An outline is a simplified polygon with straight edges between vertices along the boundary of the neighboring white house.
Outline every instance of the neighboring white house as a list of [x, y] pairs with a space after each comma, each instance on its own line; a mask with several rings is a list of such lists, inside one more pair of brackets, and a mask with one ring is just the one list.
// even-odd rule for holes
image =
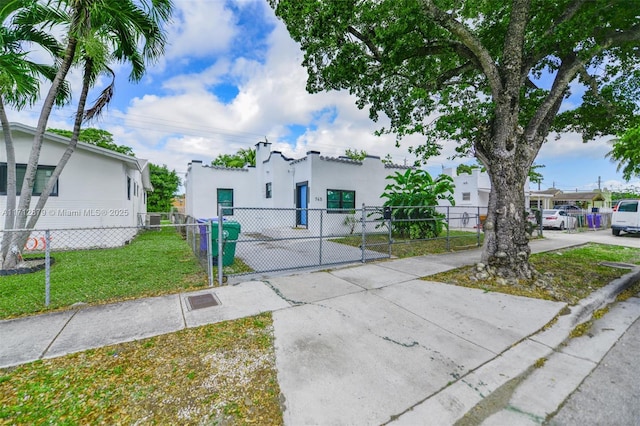
[[[486, 215], [486, 211], [488, 206], [491, 189], [491, 181], [487, 172], [482, 171], [478, 168], [472, 170], [471, 174], [467, 173], [462, 173], [458, 176], [455, 168], [447, 168], [443, 170], [443, 174], [452, 177], [455, 188], [453, 196], [455, 204], [455, 210], [451, 212], [451, 225], [455, 227], [468, 227], [477, 226], [477, 222], [476, 217], [481, 223]], [[530, 192], [528, 189], [529, 183], [528, 178], [523, 189], [525, 196], [525, 206], [529, 205]], [[439, 203], [443, 206], [449, 205], [449, 201], [443, 200]]]
[[[488, 174], [480, 169], [473, 169], [471, 174], [465, 173], [457, 175], [455, 169], [451, 168], [443, 169], [443, 174], [447, 175], [453, 178], [453, 182], [455, 187], [454, 196], [455, 206], [488, 207], [489, 196], [491, 189], [491, 182]], [[444, 204], [449, 204], [445, 200]]]
[[[218, 216], [218, 205], [225, 208], [224, 215], [233, 219], [238, 214], [232, 207], [261, 208], [266, 210], [262, 213], [253, 212], [253, 221], [242, 220], [243, 231], [258, 230], [268, 227], [285, 226], [313, 229], [320, 221], [310, 220], [309, 215], [317, 214], [314, 209], [323, 209], [330, 220], [324, 220], [323, 234], [338, 232], [345, 227], [345, 217], [358, 213], [362, 205], [379, 206], [385, 201], [380, 198], [388, 181], [386, 177], [409, 167], [385, 164], [379, 157], [367, 156], [362, 162], [344, 157], [324, 157], [317, 151], [309, 151], [305, 157], [298, 159], [287, 158], [278, 151], [271, 151], [271, 143], [259, 142], [256, 146], [256, 166], [240, 168], [213, 167], [194, 160], [189, 165], [185, 181], [186, 197], [186, 214], [196, 218], [210, 218]], [[273, 211], [277, 209], [300, 209], [293, 215]]]
[[[147, 191], [153, 190], [150, 181], [148, 162], [86, 143], [79, 142], [76, 149], [59, 178], [56, 186], [41, 213], [36, 229], [56, 229], [98, 227], [112, 227], [135, 226], [139, 224], [139, 215], [146, 214]], [[31, 206], [35, 207], [39, 194], [69, 143], [70, 139], [46, 132], [41, 152]], [[17, 178], [18, 189], [20, 189], [35, 133], [35, 128], [16, 123], [10, 123], [15, 148], [16, 160], [18, 165]], [[2, 139], [0, 150], [0, 212], [6, 214], [7, 169], [4, 139]], [[0, 230], [4, 225], [3, 214], [0, 218]]]
[[[447, 175], [452, 177], [455, 187], [454, 196], [455, 206], [470, 206], [487, 208], [489, 201], [489, 195], [491, 191], [491, 181], [487, 172], [482, 171], [479, 168], [473, 169], [471, 174], [465, 173], [457, 175], [456, 170], [452, 168], [447, 168], [443, 170], [443, 174]], [[529, 184], [528, 178], [523, 189], [525, 193], [525, 205], [529, 205], [530, 191], [528, 190]], [[449, 204], [445, 200], [443, 205]]]

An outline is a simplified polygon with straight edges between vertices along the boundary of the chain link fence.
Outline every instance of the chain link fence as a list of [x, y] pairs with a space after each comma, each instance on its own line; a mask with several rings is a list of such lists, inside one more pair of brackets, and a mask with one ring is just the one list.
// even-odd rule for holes
[[[221, 208], [217, 217], [198, 220], [178, 215], [172, 220], [180, 222], [212, 223], [212, 246], [213, 266], [218, 274], [229, 275], [264, 274], [287, 270], [316, 268], [348, 263], [363, 262], [393, 257], [397, 251], [401, 256], [412, 255], [408, 248], [429, 241], [437, 243], [431, 245], [436, 252], [463, 247], [479, 246], [481, 242], [481, 225], [486, 215], [486, 209], [475, 207], [397, 207], [363, 206], [357, 210], [342, 210], [286, 208]], [[217, 281], [225, 280], [222, 275]]]
[[[359, 263], [395, 257], [403, 257], [478, 247], [483, 243], [482, 224], [486, 216], [486, 208], [442, 206], [404, 207], [364, 206], [351, 210], [260, 208], [223, 207], [214, 218], [194, 218], [176, 213], [140, 215], [138, 227], [57, 229], [53, 230], [11, 231], [28, 233], [24, 248], [25, 268], [44, 271], [19, 277], [2, 277], [3, 285], [0, 294], [0, 316], [5, 317], [22, 311], [3, 308], [6, 304], [28, 305], [33, 312], [44, 306], [66, 306], [76, 303], [89, 303], [181, 291], [187, 288], [224, 284], [228, 276], [241, 277], [250, 275], [261, 276], [281, 271], [325, 268], [340, 264]], [[6, 276], [12, 271], [1, 271]]]
[[22, 253], [16, 268], [0, 270], [0, 318], [35, 312], [48, 308], [121, 300], [130, 298], [170, 293], [213, 284], [210, 248], [210, 228], [197, 223], [158, 224], [132, 227], [75, 228], [43, 230], [22, 230], [0, 231], [0, 242], [7, 233], [12, 237], [20, 235], [24, 244]]

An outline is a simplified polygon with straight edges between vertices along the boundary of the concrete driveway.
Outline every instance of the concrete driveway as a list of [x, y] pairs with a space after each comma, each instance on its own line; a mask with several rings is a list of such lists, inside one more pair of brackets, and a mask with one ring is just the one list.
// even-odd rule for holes
[[[279, 384], [286, 399], [285, 423], [293, 425], [312, 425], [379, 424], [388, 422], [436, 394], [449, 383], [457, 381], [502, 353], [515, 343], [538, 331], [565, 307], [564, 303], [545, 301], [482, 291], [415, 279], [411, 266], [404, 258], [400, 273], [393, 261], [325, 272], [277, 278], [270, 283], [277, 292], [294, 307], [274, 312], [275, 345]], [[444, 265], [423, 258], [421, 276], [427, 264], [435, 271], [448, 268]], [[477, 383], [475, 392], [483, 393], [482, 383]]]

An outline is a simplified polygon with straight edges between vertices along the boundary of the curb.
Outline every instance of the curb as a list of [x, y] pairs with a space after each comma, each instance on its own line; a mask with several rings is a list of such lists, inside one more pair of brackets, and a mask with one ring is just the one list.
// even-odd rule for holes
[[[508, 423], [515, 426], [544, 424], [549, 416], [554, 414], [597, 365], [581, 359], [579, 365], [573, 364], [577, 360], [567, 361], [567, 356], [561, 349], [568, 347], [573, 338], [569, 336], [576, 326], [591, 320], [594, 312], [615, 303], [617, 296], [640, 280], [640, 267], [635, 267], [632, 271], [612, 281], [607, 285], [594, 292], [571, 309], [571, 313], [558, 318], [558, 322], [548, 329], [529, 337], [528, 341], [545, 345], [547, 349], [544, 354], [531, 363], [521, 366], [522, 373], [506, 382], [492, 393], [489, 398], [495, 393], [503, 393], [498, 397], [503, 405], [501, 410], [478, 416], [473, 420], [479, 420], [478, 424], [488, 426]], [[570, 378], [570, 385], [556, 378], [563, 374]], [[486, 401], [482, 401], [458, 419], [462, 419]], [[607, 345], [600, 360], [616, 342]], [[540, 360], [545, 360], [540, 367], [535, 364]], [[540, 395], [540, 389], [544, 389], [544, 395]], [[536, 403], [536, 398], [543, 398]], [[512, 350], [522, 345], [518, 344]], [[568, 361], [569, 365], [562, 365]]]
[[[507, 409], [510, 397], [515, 391], [535, 370], [536, 363], [542, 359], [546, 359], [559, 352], [558, 349], [569, 340], [570, 333], [579, 323], [589, 320], [594, 311], [614, 302], [618, 294], [628, 288], [640, 279], [640, 266], [619, 278], [593, 293], [572, 308], [570, 313], [557, 316], [557, 322], [550, 327], [525, 338], [490, 361], [471, 372], [462, 379], [457, 381], [398, 418], [394, 418], [384, 424], [401, 425], [410, 425], [424, 423], [424, 419], [428, 418], [430, 424], [481, 424], [499, 424], [524, 425], [541, 424], [545, 419], [525, 412], [514, 417], [514, 413]], [[498, 404], [498, 411], [492, 410], [484, 415], [484, 405]], [[495, 413], [505, 414], [509, 418], [502, 418], [497, 422], [489, 417]], [[563, 396], [558, 403], [558, 407], [575, 388], [568, 394]]]
[[599, 289], [580, 301], [572, 311], [569, 317], [573, 317], [573, 325], [577, 325], [589, 319], [593, 312], [606, 306], [614, 302], [618, 295], [633, 285], [640, 280], [640, 267], [634, 267], [632, 271], [614, 280], [604, 287]]

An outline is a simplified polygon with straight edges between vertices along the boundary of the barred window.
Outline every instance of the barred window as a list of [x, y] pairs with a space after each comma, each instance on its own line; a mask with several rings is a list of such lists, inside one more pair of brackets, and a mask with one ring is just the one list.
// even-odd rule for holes
[[221, 205], [223, 208], [222, 215], [233, 215], [233, 189], [217, 188], [217, 194], [218, 212]]
[[355, 211], [355, 191], [347, 190], [343, 190], [327, 189], [327, 209], [328, 213], [349, 213]]

